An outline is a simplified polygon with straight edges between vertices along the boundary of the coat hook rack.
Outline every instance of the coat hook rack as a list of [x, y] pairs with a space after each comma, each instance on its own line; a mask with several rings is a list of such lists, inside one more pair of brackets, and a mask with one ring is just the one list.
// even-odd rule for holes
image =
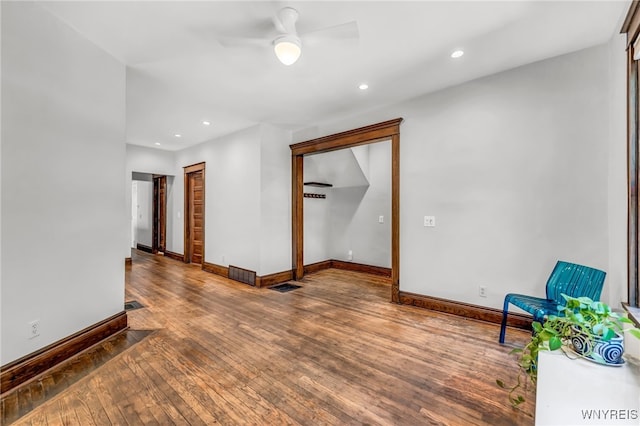
[[306, 198], [311, 198], [326, 199], [326, 194], [310, 193], [305, 193], [302, 195]]

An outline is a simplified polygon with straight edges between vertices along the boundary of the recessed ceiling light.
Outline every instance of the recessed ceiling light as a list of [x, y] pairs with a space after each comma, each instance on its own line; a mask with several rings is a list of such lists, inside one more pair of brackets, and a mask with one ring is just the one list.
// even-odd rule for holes
[[358, 86], [360, 90], [367, 90], [369, 88], [368, 84], [364, 83], [363, 83]]
[[183, 136], [181, 134], [177, 134], [177, 133], [173, 135], [177, 138], [181, 138]]
[[158, 142], [155, 142], [156, 147], [157, 146], [160, 146], [162, 144]]
[[206, 126], [209, 126], [211, 123], [210, 122], [205, 120], [206, 121], [202, 121], [202, 124]]
[[463, 56], [464, 55], [464, 51], [460, 50], [456, 50], [450, 54], [451, 58], [459, 58]]

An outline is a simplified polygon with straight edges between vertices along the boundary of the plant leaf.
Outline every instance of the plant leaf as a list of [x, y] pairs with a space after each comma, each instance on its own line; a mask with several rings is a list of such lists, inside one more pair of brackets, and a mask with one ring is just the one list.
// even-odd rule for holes
[[562, 341], [558, 337], [554, 336], [549, 339], [549, 349], [552, 351], [559, 349], [562, 345]]
[[582, 304], [589, 306], [593, 304], [593, 300], [587, 297], [578, 297], [577, 300]]
[[594, 334], [598, 334], [599, 335], [604, 334], [604, 328], [603, 324], [595, 324], [592, 330]]
[[602, 335], [602, 340], [607, 341], [611, 340], [614, 336], [615, 338], [615, 331], [610, 328], [604, 328], [604, 331]]

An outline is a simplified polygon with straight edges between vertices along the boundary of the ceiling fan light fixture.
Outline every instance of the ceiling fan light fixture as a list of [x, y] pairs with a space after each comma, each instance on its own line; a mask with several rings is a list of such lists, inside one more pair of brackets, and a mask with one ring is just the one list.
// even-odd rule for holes
[[281, 63], [288, 66], [293, 64], [297, 61], [301, 54], [301, 44], [298, 37], [291, 35], [285, 35], [274, 40], [274, 52]]

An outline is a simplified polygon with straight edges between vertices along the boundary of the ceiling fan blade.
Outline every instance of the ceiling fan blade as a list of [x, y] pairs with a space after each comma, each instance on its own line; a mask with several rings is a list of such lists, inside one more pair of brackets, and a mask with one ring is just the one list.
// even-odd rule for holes
[[330, 40], [334, 40], [359, 39], [359, 33], [358, 26], [356, 21], [352, 21], [350, 22], [320, 29], [305, 33], [300, 36], [304, 42], [315, 43]]
[[249, 47], [263, 48], [271, 45], [272, 41], [271, 39], [263, 38], [237, 37], [218, 37], [217, 40], [220, 45], [226, 48]]

